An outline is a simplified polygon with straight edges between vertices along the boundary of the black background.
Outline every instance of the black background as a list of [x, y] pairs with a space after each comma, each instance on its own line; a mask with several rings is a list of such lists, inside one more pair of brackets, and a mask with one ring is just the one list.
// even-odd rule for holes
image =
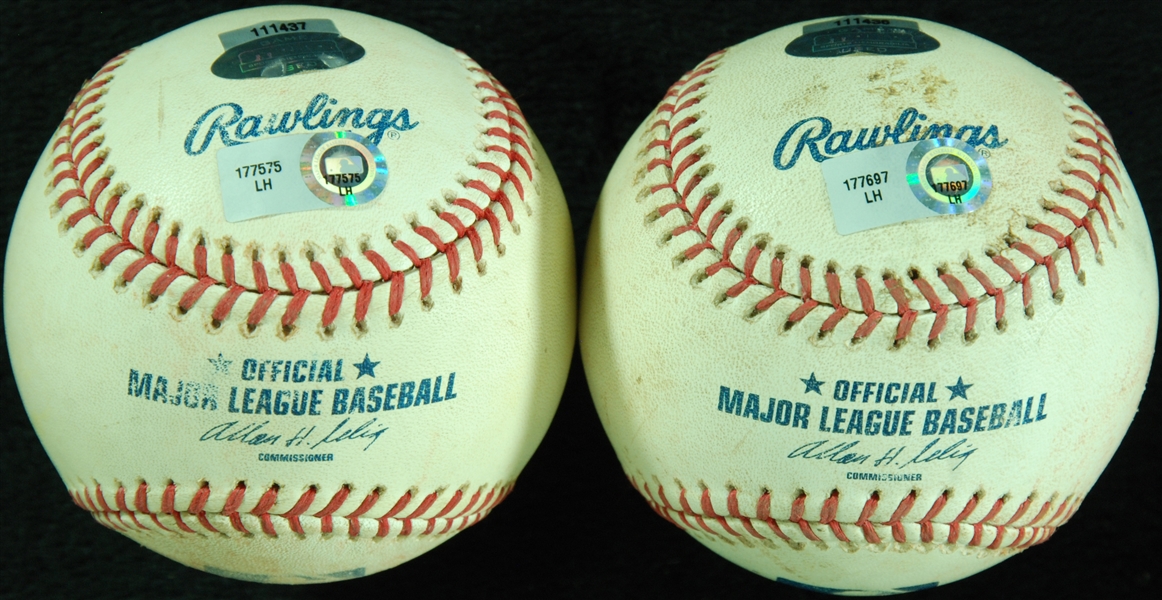
[[[709, 53], [793, 22], [857, 13], [899, 14], [940, 21], [998, 43], [1072, 84], [1109, 127], [1157, 235], [1159, 214], [1162, 67], [1157, 63], [1162, 17], [1147, 1], [1125, 6], [1103, 4], [956, 2], [933, 4], [889, 2], [521, 2], [416, 0], [330, 3], [401, 23], [468, 53], [509, 88], [552, 159], [569, 202], [580, 255], [600, 188], [620, 148], [670, 84]], [[576, 353], [567, 388], [548, 436], [523, 473], [514, 493], [485, 520], [429, 553], [389, 571], [353, 581], [306, 587], [268, 586], [225, 579], [180, 566], [99, 525], [74, 506], [28, 423], [7, 360], [0, 360], [2, 423], [0, 438], [0, 593], [6, 597], [171, 598], [288, 598], [349, 595], [384, 597], [511, 596], [565, 598], [808, 598], [816, 594], [776, 584], [728, 563], [655, 515], [626, 482], [593, 408]], [[0, 81], [3, 158], [0, 189], [5, 242], [24, 183], [79, 85], [109, 57], [188, 23], [250, 2], [65, 3], [24, 1], [4, 3]], [[916, 598], [1023, 597], [1038, 595], [1072, 598], [1159, 596], [1158, 434], [1160, 409], [1152, 383], [1120, 450], [1075, 517], [1049, 541], [966, 580], [912, 595]], [[1086, 369], [1083, 365], [1047, 359], [1046, 368]], [[74, 401], [85, 402], [84, 385]]]

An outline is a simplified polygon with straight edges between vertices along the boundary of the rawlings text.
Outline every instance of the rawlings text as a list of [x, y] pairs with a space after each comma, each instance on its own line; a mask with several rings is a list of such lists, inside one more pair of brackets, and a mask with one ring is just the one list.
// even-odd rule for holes
[[362, 108], [330, 108], [339, 102], [325, 93], [318, 93], [307, 105], [305, 109], [270, 114], [268, 118], [263, 115], [246, 115], [242, 106], [231, 102], [219, 104], [207, 110], [194, 123], [185, 140], [184, 148], [187, 155], [194, 156], [204, 153], [217, 136], [224, 146], [234, 146], [262, 136], [293, 133], [301, 124], [302, 129], [310, 131], [337, 128], [365, 128], [371, 131], [365, 138], [372, 144], [379, 144], [385, 133], [391, 130], [398, 132], [412, 130], [421, 123], [410, 121], [408, 109], [393, 110], [376, 108], [366, 111]]
[[789, 128], [782, 136], [774, 152], [773, 161], [777, 170], [788, 170], [794, 167], [805, 149], [817, 163], [837, 155], [854, 151], [933, 138], [956, 138], [974, 148], [981, 147], [997, 149], [1008, 143], [1007, 139], [1000, 139], [997, 125], [957, 125], [934, 122], [924, 124], [928, 117], [914, 108], [907, 108], [899, 116], [894, 126], [887, 125], [871, 128], [863, 127], [856, 133], [850, 129], [833, 130], [832, 122], [825, 117], [817, 116], [800, 120]]

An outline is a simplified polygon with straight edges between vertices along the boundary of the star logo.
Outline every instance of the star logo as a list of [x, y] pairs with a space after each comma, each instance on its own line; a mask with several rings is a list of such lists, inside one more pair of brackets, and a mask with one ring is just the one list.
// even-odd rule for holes
[[813, 371], [808, 379], [799, 378], [806, 386], [804, 393], [814, 392], [822, 396], [821, 389], [821, 385], [826, 382], [816, 379]]
[[221, 353], [219, 353], [217, 358], [211, 358], [207, 359], [214, 367], [216, 373], [229, 374], [229, 368], [233, 361], [225, 359]]
[[962, 377], [958, 377], [958, 380], [956, 384], [952, 386], [944, 386], [952, 392], [951, 396], [949, 400], [953, 400], [959, 397], [967, 400], [966, 391], [974, 384], [964, 384]]
[[369, 354], [365, 354], [365, 358], [360, 362], [353, 364], [358, 370], [357, 380], [365, 375], [367, 375], [374, 378], [376, 376], [374, 372], [375, 367], [381, 363], [377, 361], [370, 361]]

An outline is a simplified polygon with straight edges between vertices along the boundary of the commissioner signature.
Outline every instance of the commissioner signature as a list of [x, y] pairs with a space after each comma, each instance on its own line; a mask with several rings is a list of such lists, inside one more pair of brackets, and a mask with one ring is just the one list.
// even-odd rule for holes
[[903, 469], [910, 466], [945, 461], [956, 461], [951, 470], [955, 470], [978, 450], [964, 437], [954, 442], [942, 443], [942, 438], [936, 438], [917, 452], [908, 450], [908, 446], [891, 447], [878, 458], [873, 459], [874, 454], [865, 452], [860, 446], [860, 441], [844, 441], [820, 440], [801, 445], [787, 455], [790, 459], [820, 460], [845, 465], [856, 464], [874, 467]]
[[388, 430], [387, 426], [379, 423], [376, 417], [357, 425], [350, 425], [351, 419], [345, 419], [329, 430], [314, 425], [300, 428], [293, 434], [275, 431], [270, 425], [270, 421], [252, 422], [228, 421], [214, 426], [201, 435], [199, 442], [216, 442], [239, 443], [251, 446], [276, 446], [281, 445], [287, 448], [304, 446], [312, 450], [324, 445], [346, 442], [367, 441], [364, 451], [368, 449]]

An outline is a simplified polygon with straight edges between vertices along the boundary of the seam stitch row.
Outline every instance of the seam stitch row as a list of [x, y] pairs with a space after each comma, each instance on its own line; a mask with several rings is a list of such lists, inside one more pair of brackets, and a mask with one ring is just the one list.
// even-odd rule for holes
[[249, 536], [258, 532], [249, 529], [243, 517], [257, 518], [259, 531], [269, 537], [278, 537], [275, 518], [279, 518], [294, 534], [305, 535], [303, 519], [318, 519], [321, 534], [331, 534], [343, 526], [336, 520], [346, 520], [348, 537], [358, 537], [364, 526], [364, 519], [376, 522], [375, 537], [386, 537], [398, 528], [397, 536], [450, 534], [474, 524], [489, 514], [513, 490], [513, 482], [480, 488], [465, 499], [466, 489], [458, 489], [429, 517], [445, 490], [436, 490], [415, 503], [421, 497], [416, 490], [408, 490], [379, 517], [366, 516], [374, 507], [386, 507], [388, 502], [379, 489], [372, 490], [354, 510], [342, 516], [336, 512], [350, 499], [351, 487], [345, 484], [319, 509], [312, 512], [324, 499], [316, 486], [310, 486], [287, 512], [271, 513], [281, 490], [275, 485], [260, 492], [257, 504], [251, 510], [242, 510], [248, 491], [246, 483], [240, 482], [230, 490], [221, 511], [207, 512], [204, 508], [211, 498], [211, 486], [203, 482], [184, 509], [176, 505], [177, 485], [171, 482], [163, 489], [159, 506], [150, 507], [149, 486], [144, 480], [133, 491], [120, 485], [109, 499], [100, 485], [70, 491], [74, 504], [89, 512], [102, 525], [122, 533], [160, 530], [171, 533], [196, 535], [238, 533]]
[[[874, 493], [865, 500], [859, 518], [853, 522], [841, 522], [836, 519], [841, 494], [834, 489], [823, 503], [818, 519], [809, 519], [805, 514], [807, 494], [801, 491], [789, 508], [789, 518], [772, 517], [771, 494], [766, 489], [758, 498], [753, 512], [745, 516], [740, 508], [737, 489], [730, 488], [726, 498], [715, 498], [709, 489], [703, 487], [699, 499], [698, 510], [691, 506], [684, 487], [678, 486], [678, 501], [673, 503], [660, 482], [653, 489], [629, 474], [629, 481], [657, 514], [677, 527], [747, 544], [754, 540], [779, 539], [799, 550], [803, 545], [797, 538], [812, 542], [826, 543], [820, 534], [829, 535], [838, 542], [854, 545], [860, 535], [867, 544], [876, 545], [889, 542], [959, 545], [997, 550], [1004, 549], [1021, 550], [1045, 541], [1076, 512], [1083, 498], [1070, 495], [1059, 501], [1054, 495], [1033, 513], [1036, 504], [1032, 495], [1021, 502], [1012, 517], [998, 522], [996, 517], [1010, 501], [1007, 497], [998, 498], [982, 518], [972, 521], [966, 519], [985, 501], [981, 493], [970, 496], [962, 509], [957, 510], [949, 505], [947, 491], [939, 496], [930, 508], [917, 517], [921, 512], [915, 505], [916, 495], [914, 491], [904, 498], [886, 521], [871, 521], [879, 507], [879, 493]], [[966, 541], [961, 534], [966, 528], [972, 534]], [[946, 513], [955, 516], [950, 520], [937, 520]]]
[[[82, 236], [78, 248], [85, 252], [105, 237], [109, 246], [100, 253], [97, 268], [108, 268], [123, 252], [135, 257], [119, 276], [122, 282], [131, 282], [153, 264], [162, 268], [149, 287], [150, 301], [155, 301], [180, 279], [192, 279], [177, 304], [181, 313], [189, 312], [212, 287], [223, 289], [212, 310], [212, 326], [218, 328], [235, 313], [234, 307], [245, 292], [258, 296], [244, 318], [249, 332], [254, 332], [280, 296], [288, 300], [279, 321], [282, 335], [291, 335], [310, 296], [326, 298], [320, 324], [328, 335], [332, 331], [344, 299], [353, 294], [355, 326], [362, 329], [377, 286], [388, 286], [388, 312], [394, 326], [400, 323], [406, 279], [418, 273], [421, 303], [430, 309], [433, 261], [439, 255], [446, 257], [450, 284], [455, 293], [461, 289], [459, 241], [467, 240], [480, 273], [484, 274], [482, 229], [488, 228], [498, 255], [504, 256], [498, 211], [517, 232], [512, 200], [525, 201], [525, 190], [533, 181], [533, 153], [524, 116], [505, 87], [462, 52], [456, 51], [468, 71], [481, 80], [476, 83], [488, 128], [482, 134], [482, 151], [495, 158], [468, 164], [478, 175], [460, 183], [465, 194], [449, 200], [447, 209], [435, 211], [437, 219], [455, 231], [452, 239], [445, 239], [430, 225], [410, 222], [412, 231], [436, 250], [427, 257], [396, 235], [388, 241], [408, 262], [400, 268], [393, 268], [383, 254], [367, 247], [361, 250], [369, 268], [361, 269], [350, 257], [338, 255], [342, 273], [331, 272], [308, 251], [307, 256], [316, 285], [312, 290], [300, 286], [300, 275], [281, 251], [277, 261], [283, 287], [272, 285], [265, 265], [256, 254], [250, 258], [254, 286], [245, 286], [237, 280], [237, 260], [230, 246], [221, 253], [221, 279], [210, 276], [206, 236], [199, 234], [194, 243], [192, 269], [177, 264], [181, 229], [175, 223], [168, 232], [161, 232], [161, 208], [148, 208], [140, 198], [128, 202], [120, 225], [113, 222], [129, 186], [125, 182], [113, 183], [114, 166], [105, 164], [111, 148], [104, 146], [103, 121], [97, 117], [103, 107], [99, 102], [132, 49], [110, 60], [83, 86], [68, 109], [53, 143], [51, 190], [64, 189], [52, 204], [54, 215], [76, 200], [81, 206], [67, 213], [64, 228], [89, 227]], [[483, 207], [465, 196], [483, 197]], [[366, 278], [362, 273], [373, 269], [378, 277]], [[131, 235], [143, 229], [140, 244]], [[350, 285], [335, 282], [345, 276]]]
[[[1019, 286], [1025, 315], [1033, 317], [1032, 276], [1037, 266], [1044, 267], [1055, 302], [1063, 300], [1057, 264], [1067, 252], [1074, 275], [1085, 284], [1078, 248], [1080, 237], [1088, 239], [1098, 263], [1104, 262], [1093, 218], [1098, 217], [1111, 240], [1110, 218], [1102, 199], [1117, 219], [1117, 207], [1112, 189], [1121, 192], [1118, 157], [1106, 127], [1070, 86], [1061, 81], [1071, 125], [1089, 136], [1078, 134], [1066, 157], [1089, 164], [1100, 174], [1096, 177], [1075, 165], [1062, 164], [1063, 176], [1091, 187], [1093, 192], [1056, 183], [1049, 186], [1058, 197], [1082, 204], [1083, 214], [1047, 199], [1040, 203], [1044, 210], [1072, 222], [1073, 230], [1065, 232], [1027, 217], [1026, 230], [1052, 242], [1053, 250], [1039, 253], [1030, 242], [1008, 234], [1004, 244], [1033, 264], [1023, 270], [1001, 252], [986, 251], [987, 258], [1012, 280], [998, 285], [970, 258], [962, 265], [982, 292], [971, 295], [965, 281], [950, 272], [947, 266], [938, 267], [935, 282], [910, 266], [906, 278], [884, 271], [881, 282], [897, 306], [883, 310], [877, 307], [871, 281], [863, 268], [856, 269], [854, 282], [860, 303], [859, 307], [843, 305], [843, 285], [836, 264], [828, 262], [824, 276], [827, 297], [816, 297], [812, 286], [811, 259], [805, 258], [798, 266], [799, 294], [783, 289], [783, 273], [796, 267], [785, 263], [785, 250], [769, 250], [770, 235], [758, 235], [748, 249], [736, 248], [744, 256], [741, 267], [735, 260], [736, 247], [750, 224], [744, 216], [727, 230], [718, 245], [714, 239], [735, 206], [729, 201], [713, 212], [709, 207], [722, 192], [718, 185], [702, 185], [714, 166], [703, 161], [707, 152], [696, 145], [702, 133], [696, 126], [702, 116], [696, 110], [725, 51], [714, 53], [672, 85], [655, 111], [656, 120], [647, 127], [654, 136], [645, 149], [652, 157], [645, 168], [648, 173], [663, 168], [667, 181], [642, 191], [646, 197], [665, 192], [675, 198], [647, 215], [647, 221], [656, 221], [677, 210], [685, 222], [666, 233], [665, 243], [690, 232], [694, 237], [674, 262], [691, 261], [707, 250], [721, 258], [698, 272], [696, 279], [702, 281], [724, 271], [731, 271], [740, 279], [717, 298], [718, 303], [737, 297], [751, 288], [763, 289], [766, 295], [753, 305], [747, 318], [757, 317], [785, 298], [799, 302], [782, 327], [788, 330], [817, 308], [832, 309], [816, 333], [825, 337], [848, 315], [864, 315], [852, 338], [854, 344], [868, 337], [887, 316], [898, 318], [893, 345], [898, 346], [908, 338], [919, 316], [932, 314], [934, 318], [926, 340], [933, 348], [946, 327], [950, 310], [965, 310], [964, 340], [975, 340], [979, 305], [992, 297], [996, 309], [992, 320], [999, 331], [1005, 328], [1006, 294]], [[928, 307], [913, 309], [906, 284], [910, 283]], [[769, 256], [769, 284], [755, 275], [763, 257]], [[954, 299], [945, 303], [934, 286], [938, 282]]]

